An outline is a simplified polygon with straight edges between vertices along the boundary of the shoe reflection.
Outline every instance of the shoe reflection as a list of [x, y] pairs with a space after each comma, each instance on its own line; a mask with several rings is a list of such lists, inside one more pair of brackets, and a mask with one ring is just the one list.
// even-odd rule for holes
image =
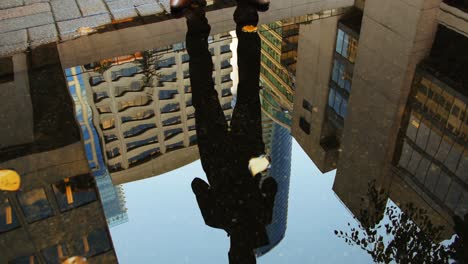
[[[278, 183], [272, 178], [264, 178], [261, 172], [268, 168], [268, 159], [264, 157], [265, 147], [262, 139], [261, 110], [259, 94], [260, 54], [260, 39], [256, 31], [258, 20], [257, 7], [248, 1], [239, 1], [234, 16], [238, 41], [238, 52], [239, 83], [237, 91], [237, 101], [230, 125], [226, 120], [219, 99], [212, 76], [214, 66], [212, 60], [207, 41], [211, 29], [202, 6], [194, 8], [186, 14], [187, 26], [186, 45], [190, 57], [189, 68], [196, 122], [196, 129], [202, 166], [209, 183], [199, 178], [195, 178], [192, 183], [192, 189], [196, 197], [203, 219], [208, 226], [225, 230], [230, 238], [229, 263], [256, 263], [255, 249], [269, 244], [266, 226], [272, 222], [273, 208]], [[249, 166], [249, 162], [258, 166]]]

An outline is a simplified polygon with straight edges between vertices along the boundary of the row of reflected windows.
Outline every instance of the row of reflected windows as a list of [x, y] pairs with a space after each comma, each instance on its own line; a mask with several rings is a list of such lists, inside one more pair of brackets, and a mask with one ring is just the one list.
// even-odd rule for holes
[[[160, 149], [159, 147], [155, 147], [155, 148], [150, 149], [143, 152], [133, 157], [132, 157], [128, 160], [129, 164], [129, 167], [133, 167], [148, 161], [161, 155]], [[179, 149], [184, 148], [185, 146], [183, 141], [180, 141], [173, 143], [166, 146], [166, 153]], [[113, 165], [109, 166], [109, 170], [112, 172], [119, 171], [117, 170], [122, 170], [122, 167], [120, 163], [118, 163]], [[191, 146], [196, 144], [197, 140], [196, 139], [196, 135], [192, 135], [194, 136], [190, 136], [189, 141]]]
[[468, 150], [465, 149], [465, 144], [453, 140], [450, 136], [445, 134], [435, 125], [419, 113], [415, 111], [412, 111], [406, 132], [406, 138], [415, 144], [419, 149], [430, 157], [435, 161], [444, 166], [451, 172], [458, 177], [468, 183], [468, 175], [463, 175], [464, 172], [468, 171]]
[[[279, 63], [279, 61], [275, 63], [276, 62], [271, 61], [266, 55], [262, 54], [261, 56], [261, 60], [267, 68], [274, 72], [282, 81], [292, 86], [288, 72], [283, 65], [278, 65]], [[262, 65], [262, 69], [264, 67], [266, 67]], [[267, 71], [266, 68], [265, 71]]]
[[[61, 213], [69, 210], [97, 200], [93, 178], [88, 175], [74, 176], [76, 177], [67, 178], [59, 182], [52, 185], [53, 193], [56, 200], [48, 199], [45, 188], [38, 188], [24, 192], [20, 191], [16, 195], [25, 219], [29, 224], [55, 215], [53, 208], [50, 204], [56, 202]], [[0, 233], [19, 227], [19, 222], [7, 199], [0, 204], [0, 228]]]
[[345, 117], [346, 119], [348, 103], [348, 98], [338, 91], [336, 89], [332, 84], [330, 87], [329, 93], [328, 106], [338, 115], [344, 119]]
[[258, 34], [260, 34], [266, 38], [271, 44], [279, 49], [281, 47], [282, 41], [282, 40], [274, 35], [273, 34], [266, 26], [262, 26], [262, 29], [260, 33]]
[[[149, 138], [142, 140], [131, 142], [126, 145], [128, 151], [147, 145], [159, 142], [157, 135]], [[164, 136], [164, 141], [167, 141], [174, 137], [183, 133], [183, 128], [174, 128], [172, 129], [168, 129], [163, 132]], [[132, 136], [144, 134], [147, 130], [157, 127], [153, 124], [146, 124], [135, 127], [135, 131], [138, 131]], [[120, 155], [120, 149], [117, 147], [106, 151], [107, 158], [110, 159]], [[196, 129], [194, 124], [187, 127], [189, 131], [193, 131]]]
[[[270, 89], [275, 89], [282, 93], [290, 102], [293, 102], [294, 99], [292, 93], [287, 90], [269, 71], [264, 68], [266, 67], [262, 67], [261, 66], [260, 71], [265, 78], [271, 83], [272, 83], [274, 87], [270, 87]], [[264, 86], [268, 86], [270, 85], [266, 85], [266, 82], [261, 80], [261, 85]], [[261, 78], [262, 80], [262, 75]]]
[[420, 108], [424, 112], [428, 113], [437, 121], [441, 123], [444, 127], [463, 140], [466, 140], [468, 133], [468, 127], [467, 104], [458, 98], [448, 92], [435, 83], [424, 77], [417, 76], [416, 79], [417, 90], [415, 96], [415, 106]]
[[[421, 152], [419, 148], [416, 148], [406, 140], [405, 140], [403, 144], [402, 154], [398, 164], [402, 168], [411, 174], [414, 178], [423, 188], [436, 197], [446, 206], [452, 210], [458, 215], [462, 216], [468, 213], [468, 191], [457, 181], [442, 167], [430, 157], [426, 156], [424, 152]], [[465, 173], [468, 168], [465, 164]]]
[[350, 35], [341, 29], [338, 29], [336, 45], [335, 51], [342, 56], [348, 60], [349, 62], [354, 63], [356, 58], [357, 52], [358, 43], [358, 39]]
[[[352, 88], [352, 68], [344, 61], [338, 57], [335, 57], [332, 70], [328, 100], [329, 109], [333, 111], [335, 116], [334, 117], [330, 116], [331, 119], [336, 120], [341, 123], [346, 118], [347, 112], [349, 94]], [[354, 63], [357, 51], [358, 40], [341, 29], [339, 27], [337, 34], [336, 44], [335, 49], [336, 53], [343, 57], [351, 63]]]
[[[151, 129], [157, 126], [153, 124], [143, 124], [133, 128], [128, 131], [124, 132], [124, 137], [130, 137], [140, 135]], [[131, 150], [147, 145], [159, 142], [157, 136], [154, 136], [147, 139], [137, 141], [129, 143], [127, 143], [127, 151]], [[164, 141], [170, 140], [176, 136], [183, 133], [183, 128], [174, 128], [163, 131], [164, 137]], [[106, 151], [107, 157], [110, 159], [115, 157], [121, 154], [120, 149], [117, 147]], [[166, 120], [168, 121], [167, 125], [176, 125], [181, 123], [180, 116], [170, 118]], [[225, 110], [232, 109], [231, 101], [221, 105], [222, 109]], [[187, 130], [192, 131], [196, 130], [196, 125], [189, 125]], [[227, 115], [226, 119], [230, 121], [231, 115]], [[190, 114], [189, 118], [194, 118], [194, 114]], [[165, 147], [170, 149], [170, 145]], [[190, 142], [193, 143], [192, 139]], [[117, 137], [114, 138], [117, 139]]]
[[[40, 250], [40, 254], [47, 264], [57, 264], [62, 263], [63, 260], [78, 254], [81, 256], [88, 258], [104, 253], [112, 249], [109, 237], [107, 231], [104, 229], [97, 229], [80, 238], [76, 238], [69, 243], [63, 242]], [[32, 254], [18, 257], [9, 261], [8, 264], [32, 264], [39, 263], [38, 256]]]
[[[112, 81], [115, 81], [122, 77], [130, 77], [134, 75], [143, 71], [142, 67], [138, 65], [133, 65], [135, 66], [125, 68], [115, 71], [111, 71], [111, 77]], [[176, 64], [176, 57], [168, 57], [170, 58], [163, 59], [156, 61], [155, 65], [157, 69], [163, 68], [167, 68], [171, 67]], [[96, 86], [105, 81], [104, 76], [100, 75], [90, 77], [89, 81], [91, 86]], [[231, 52], [229, 43], [220, 47], [220, 53], [222, 54], [226, 53]], [[167, 75], [161, 75], [160, 78], [167, 81], [172, 81], [177, 78], [173, 76]], [[221, 66], [222, 69], [230, 67], [229, 59], [221, 61]], [[182, 63], [187, 63], [190, 59], [188, 54], [182, 54]], [[214, 55], [214, 48], [210, 48], [211, 55]]]

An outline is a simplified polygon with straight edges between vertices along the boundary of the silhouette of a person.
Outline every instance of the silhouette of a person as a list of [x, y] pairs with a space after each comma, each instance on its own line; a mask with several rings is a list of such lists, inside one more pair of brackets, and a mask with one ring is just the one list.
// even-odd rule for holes
[[239, 79], [237, 94], [237, 102], [229, 126], [220, 104], [213, 80], [213, 64], [208, 45], [208, 38], [211, 29], [206, 18], [203, 4], [191, 10], [186, 17], [188, 31], [186, 37], [187, 50], [190, 56], [189, 67], [192, 90], [192, 100], [195, 108], [196, 128], [198, 143], [202, 166], [208, 179], [208, 183], [199, 178], [193, 180], [192, 187], [205, 222], [209, 226], [225, 230], [230, 237], [229, 263], [256, 263], [254, 250], [269, 243], [266, 227], [272, 220], [273, 204], [278, 185], [272, 177], [262, 181], [260, 174], [252, 175], [249, 169], [249, 160], [265, 153], [265, 147], [262, 139], [261, 112], [259, 95], [260, 53], [260, 38], [255, 29], [258, 22], [257, 8], [246, 1], [239, 0], [234, 16], [238, 41], [237, 53], [238, 57]]

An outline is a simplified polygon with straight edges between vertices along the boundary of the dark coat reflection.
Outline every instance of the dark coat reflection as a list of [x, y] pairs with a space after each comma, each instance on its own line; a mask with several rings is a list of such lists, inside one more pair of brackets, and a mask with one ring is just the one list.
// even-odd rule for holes
[[261, 113], [259, 95], [260, 52], [260, 39], [257, 33], [246, 33], [241, 30], [243, 25], [259, 22], [256, 11], [241, 9], [245, 7], [238, 7], [235, 13], [235, 20], [237, 24], [239, 81], [236, 104], [230, 126], [226, 120], [215, 89], [212, 76], [213, 66], [207, 40], [210, 33], [210, 28], [203, 9], [199, 8], [187, 17], [188, 31], [186, 37], [187, 48], [190, 58], [190, 77], [193, 95], [193, 104], [195, 108], [196, 129], [201, 162], [209, 183], [197, 178], [193, 180], [192, 187], [205, 222], [209, 226], [225, 230], [230, 238], [229, 263], [256, 263], [254, 250], [269, 243], [266, 227], [271, 222], [275, 195], [277, 191], [277, 184], [273, 178], [261, 179], [261, 175], [252, 176], [248, 168], [249, 160], [264, 153], [265, 147], [262, 140]]

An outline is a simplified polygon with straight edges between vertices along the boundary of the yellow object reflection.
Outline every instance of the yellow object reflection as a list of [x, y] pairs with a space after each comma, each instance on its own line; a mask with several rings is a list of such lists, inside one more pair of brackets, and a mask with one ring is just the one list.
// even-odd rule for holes
[[78, 256], [73, 256], [75, 257], [71, 257], [62, 262], [62, 264], [84, 264], [88, 263], [86, 259], [86, 258]]
[[0, 190], [5, 191], [17, 191], [20, 187], [21, 183], [21, 179], [18, 173], [12, 170], [0, 170]]
[[6, 222], [7, 225], [12, 224], [13, 220], [12, 222], [12, 208], [9, 206], [8, 206], [5, 208]]
[[83, 236], [82, 240], [83, 240], [84, 249], [85, 253], [89, 252], [90, 250], [89, 243], [87, 237], [88, 236]]
[[[66, 186], [66, 192], [67, 202], [68, 204], [72, 204], [74, 202], [72, 190], [70, 185], [68, 184]], [[67, 178], [64, 180], [67, 184], [69, 181], [69, 178]]]

